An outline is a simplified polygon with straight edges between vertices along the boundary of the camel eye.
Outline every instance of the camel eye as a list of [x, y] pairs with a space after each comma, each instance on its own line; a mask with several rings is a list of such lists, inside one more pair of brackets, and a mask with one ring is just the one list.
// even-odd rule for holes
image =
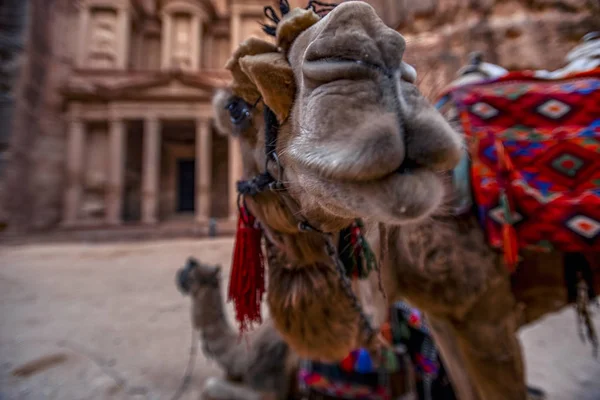
[[225, 108], [229, 111], [230, 119], [233, 125], [237, 126], [241, 128], [245, 128], [251, 119], [251, 106], [242, 99], [237, 97], [233, 97], [228, 103]]

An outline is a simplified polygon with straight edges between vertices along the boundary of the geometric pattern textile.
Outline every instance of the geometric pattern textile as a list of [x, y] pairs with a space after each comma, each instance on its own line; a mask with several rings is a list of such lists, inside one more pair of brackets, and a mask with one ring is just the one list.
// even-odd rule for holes
[[436, 106], [445, 116], [453, 115], [465, 135], [471, 162], [470, 177], [474, 203], [478, 210], [480, 222], [490, 245], [496, 248], [503, 248], [508, 239], [502, 227], [511, 225], [512, 239], [518, 248], [528, 248], [541, 250], [554, 249], [571, 252], [600, 252], [600, 68], [555, 79], [544, 79], [534, 76], [532, 72], [513, 72], [499, 78], [455, 88], [443, 94]]
[[297, 375], [299, 388], [308, 398], [320, 397], [340, 399], [363, 400], [393, 400], [390, 389], [386, 382], [386, 379], [382, 379], [385, 375], [378, 371], [363, 373], [344, 368], [343, 363], [327, 363], [305, 360], [301, 360], [300, 367]]
[[[403, 369], [414, 368], [414, 374], [416, 382], [417, 400], [429, 400], [433, 399], [456, 400], [454, 392], [440, 359], [428, 327], [420, 312], [416, 309], [403, 302], [396, 302], [390, 308], [389, 320], [391, 331], [391, 342], [395, 345], [402, 345], [407, 349], [412, 365], [403, 365], [396, 368], [404, 375]], [[395, 377], [387, 372], [383, 380], [381, 374], [374, 371], [370, 373], [359, 373], [355, 371], [349, 371], [343, 367], [344, 362], [332, 364], [302, 360], [298, 375], [298, 381], [301, 391], [308, 394], [309, 399], [313, 394], [317, 398], [326, 398], [364, 400], [393, 400], [385, 382]]]

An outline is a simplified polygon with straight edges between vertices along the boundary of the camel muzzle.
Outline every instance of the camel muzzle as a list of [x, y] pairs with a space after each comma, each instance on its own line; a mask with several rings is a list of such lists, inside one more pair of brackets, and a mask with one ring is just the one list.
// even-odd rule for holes
[[190, 291], [191, 278], [191, 274], [194, 269], [198, 267], [198, 262], [194, 258], [190, 257], [187, 261], [185, 266], [177, 271], [176, 276], [176, 285], [180, 292], [185, 295], [188, 295]]

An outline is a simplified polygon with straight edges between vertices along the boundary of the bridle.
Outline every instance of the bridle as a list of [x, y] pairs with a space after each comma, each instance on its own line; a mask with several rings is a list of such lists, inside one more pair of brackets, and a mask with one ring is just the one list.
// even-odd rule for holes
[[[333, 235], [317, 228], [313, 225], [303, 216], [299, 207], [296, 202], [290, 195], [283, 181], [284, 169], [276, 152], [277, 138], [280, 126], [273, 111], [263, 102], [264, 110], [263, 116], [265, 125], [265, 154], [266, 158], [264, 171], [249, 179], [237, 181], [238, 205], [241, 211], [246, 196], [254, 197], [261, 193], [272, 192], [281, 198], [288, 209], [297, 221], [297, 227], [300, 232], [313, 232], [320, 235], [324, 239], [326, 252], [335, 267], [339, 281], [344, 293], [350, 301], [354, 310], [359, 314], [359, 322], [362, 336], [368, 344], [372, 343], [377, 333], [372, 326], [351, 286], [351, 282], [347, 275], [345, 267], [340, 257], [338, 249], [334, 244]], [[232, 124], [239, 129], [244, 129], [251, 120], [251, 116], [261, 98], [252, 106], [239, 97], [234, 97], [225, 107], [230, 113]], [[272, 252], [280, 249], [272, 243], [268, 235], [264, 235], [267, 243], [267, 250]], [[278, 172], [276, 179], [270, 172], [268, 167], [270, 163], [274, 163]], [[245, 206], [245, 213], [249, 212]], [[264, 233], [265, 228], [260, 226]]]

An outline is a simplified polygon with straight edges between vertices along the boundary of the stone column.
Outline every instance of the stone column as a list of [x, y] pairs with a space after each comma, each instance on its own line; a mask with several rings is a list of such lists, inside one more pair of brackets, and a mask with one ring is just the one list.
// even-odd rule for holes
[[63, 224], [66, 226], [72, 225], [77, 222], [81, 201], [83, 178], [83, 165], [85, 146], [85, 124], [82, 120], [75, 118], [70, 121], [69, 125], [67, 143], [67, 186], [65, 196], [63, 214]]
[[229, 138], [228, 156], [229, 158], [229, 219], [236, 219], [238, 214], [237, 201], [237, 181], [241, 179], [243, 174], [243, 168], [239, 143], [237, 139], [231, 136]]
[[76, 55], [76, 63], [77, 67], [81, 68], [85, 66], [88, 44], [90, 36], [89, 34], [90, 16], [90, 10], [86, 5], [80, 11], [79, 20], [78, 45]]
[[110, 121], [108, 154], [109, 164], [108, 185], [106, 193], [106, 222], [111, 225], [119, 225], [122, 221], [121, 217], [123, 204], [123, 191], [125, 160], [125, 122], [121, 119], [115, 119]]
[[191, 67], [192, 71], [198, 71], [200, 66], [201, 47], [202, 37], [202, 24], [200, 19], [198, 15], [194, 14], [191, 19], [191, 52], [190, 56], [191, 58]]
[[142, 223], [147, 224], [155, 224], [158, 220], [158, 216], [160, 167], [161, 157], [160, 159], [161, 142], [160, 121], [155, 117], [150, 117], [145, 120], [144, 127], [143, 150], [143, 156], [142, 199]]
[[129, 16], [130, 14], [128, 8], [117, 9], [117, 30], [119, 34], [117, 36], [117, 52], [118, 56], [117, 63], [117, 69], [126, 69], [128, 64], [129, 53], [130, 31], [130, 20]]
[[172, 44], [172, 17], [170, 13], [162, 13], [162, 27], [161, 38], [162, 42], [161, 53], [161, 70], [169, 70], [171, 65], [171, 55], [170, 51]]
[[199, 222], [207, 222], [210, 217], [211, 207], [211, 196], [212, 148], [210, 120], [206, 119], [198, 119], [196, 122], [196, 182], [196, 203], [195, 208], [196, 220]]

